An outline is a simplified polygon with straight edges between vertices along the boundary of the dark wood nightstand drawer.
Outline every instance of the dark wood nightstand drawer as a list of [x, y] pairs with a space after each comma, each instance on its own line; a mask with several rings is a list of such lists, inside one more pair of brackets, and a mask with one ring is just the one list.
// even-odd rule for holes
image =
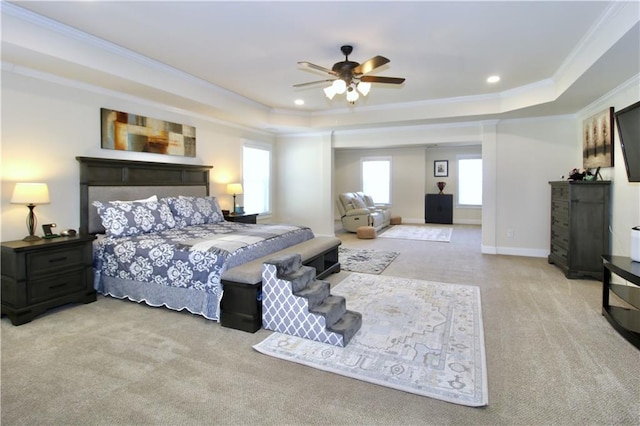
[[96, 301], [96, 291], [93, 287], [92, 244], [96, 237], [88, 235], [71, 236], [45, 240], [27, 241], [18, 240], [1, 243], [2, 264], [1, 297], [1, 313], [7, 315], [14, 326], [29, 322], [49, 309], [71, 303], [90, 303]]
[[44, 275], [64, 269], [81, 268], [84, 262], [85, 245], [77, 245], [69, 247], [55, 250], [50, 250], [31, 253], [26, 255], [27, 263], [27, 277], [31, 278]]
[[257, 223], [257, 218], [258, 214], [230, 214], [228, 215], [224, 215], [224, 218], [226, 221], [242, 223], [255, 224]]
[[60, 296], [80, 291], [86, 286], [85, 275], [85, 270], [79, 269], [66, 274], [39, 280], [30, 281], [28, 299], [29, 303], [37, 303], [53, 299]]

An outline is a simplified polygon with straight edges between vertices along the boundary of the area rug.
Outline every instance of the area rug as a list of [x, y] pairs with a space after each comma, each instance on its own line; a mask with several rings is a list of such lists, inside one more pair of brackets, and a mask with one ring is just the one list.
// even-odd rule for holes
[[379, 274], [386, 269], [399, 254], [398, 252], [385, 251], [366, 249], [352, 249], [344, 247], [339, 247], [339, 261], [341, 269], [347, 271], [374, 274]]
[[468, 406], [483, 406], [488, 404], [488, 391], [480, 292], [479, 287], [431, 282], [377, 275], [353, 273], [332, 289], [332, 293], [346, 297], [348, 309], [361, 312], [363, 316], [362, 328], [344, 348], [275, 332], [253, 348], [264, 354], [329, 372], [419, 395]]
[[453, 228], [446, 228], [421, 225], [416, 226], [410, 225], [396, 225], [379, 234], [378, 237], [383, 238], [418, 240], [444, 242], [450, 242], [452, 234]]

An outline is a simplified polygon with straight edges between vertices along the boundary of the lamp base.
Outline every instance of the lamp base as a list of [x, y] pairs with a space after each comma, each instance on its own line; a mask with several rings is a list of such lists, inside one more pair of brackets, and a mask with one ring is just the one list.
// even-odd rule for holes
[[42, 239], [41, 237], [34, 235], [30, 235], [23, 238], [23, 241], [29, 241], [27, 242], [33, 241], [37, 241]]

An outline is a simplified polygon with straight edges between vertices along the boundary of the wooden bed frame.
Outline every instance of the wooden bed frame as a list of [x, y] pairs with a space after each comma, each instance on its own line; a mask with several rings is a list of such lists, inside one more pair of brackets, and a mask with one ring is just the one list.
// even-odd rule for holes
[[80, 234], [97, 234], [103, 231], [94, 208], [90, 207], [93, 201], [112, 201], [117, 199], [126, 200], [142, 199], [152, 195], [163, 197], [185, 195], [208, 196], [210, 188], [210, 171], [214, 166], [200, 165], [192, 165], [135, 161], [84, 157], [75, 157], [80, 164]]
[[[131, 200], [146, 198], [155, 194], [160, 198], [180, 195], [201, 196], [208, 196], [211, 166], [148, 162], [84, 157], [76, 157], [80, 164], [80, 235], [105, 233], [95, 208], [91, 207], [93, 201]], [[261, 302], [261, 258], [227, 271], [228, 275], [222, 277], [221, 282], [224, 290], [221, 305], [221, 321], [222, 326], [253, 332], [261, 328], [262, 307]], [[275, 256], [281, 253], [295, 251], [302, 255], [304, 265], [315, 267], [319, 279], [341, 270], [338, 258], [338, 247], [341, 241], [334, 237], [317, 237], [269, 256]]]

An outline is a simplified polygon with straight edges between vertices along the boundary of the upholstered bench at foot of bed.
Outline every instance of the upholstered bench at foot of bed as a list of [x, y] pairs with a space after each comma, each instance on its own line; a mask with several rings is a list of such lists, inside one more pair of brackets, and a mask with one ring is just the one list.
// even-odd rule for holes
[[250, 332], [254, 332], [262, 327], [262, 305], [261, 301], [262, 279], [262, 264], [266, 261], [285, 254], [300, 254], [303, 264], [315, 268], [317, 277], [321, 279], [332, 273], [340, 272], [340, 265], [338, 261], [338, 248], [342, 241], [335, 237], [316, 237], [314, 238], [247, 263], [232, 268], [223, 273], [221, 280], [223, 291], [220, 316], [222, 326]]

